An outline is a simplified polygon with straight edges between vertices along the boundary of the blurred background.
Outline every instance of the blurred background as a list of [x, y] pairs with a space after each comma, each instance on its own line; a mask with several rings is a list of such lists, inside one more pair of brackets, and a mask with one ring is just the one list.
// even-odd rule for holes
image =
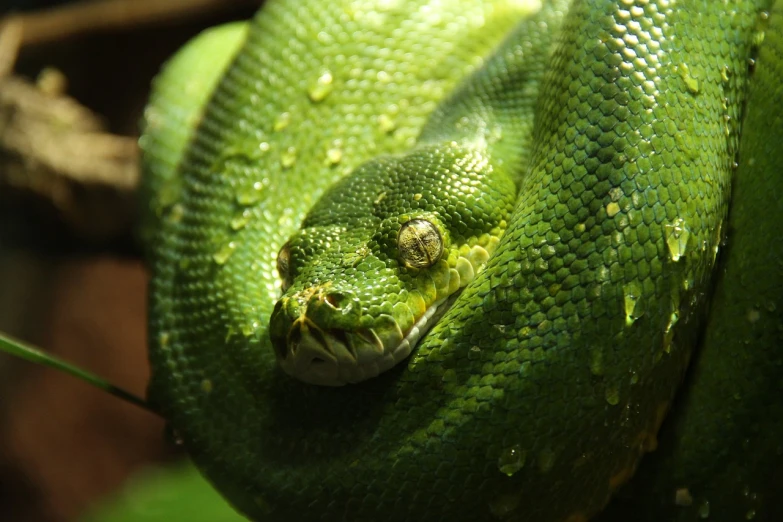
[[[0, 329], [69, 360], [141, 396], [149, 374], [146, 356], [146, 273], [133, 232], [138, 126], [152, 78], [166, 58], [188, 39], [207, 26], [250, 17], [262, 1], [228, 0], [0, 0]], [[182, 453], [165, 436], [164, 421], [54, 371], [0, 355], [0, 521], [59, 522], [76, 520], [154, 467], [177, 462]]]

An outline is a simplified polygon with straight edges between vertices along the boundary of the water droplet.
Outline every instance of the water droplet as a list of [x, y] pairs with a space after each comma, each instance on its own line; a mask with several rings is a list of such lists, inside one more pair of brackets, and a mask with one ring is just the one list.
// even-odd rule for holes
[[616, 406], [620, 401], [620, 397], [619, 388], [614, 386], [606, 388], [605, 394], [605, 398], [607, 403], [612, 406]]
[[292, 167], [296, 162], [297, 156], [297, 152], [296, 147], [290, 146], [283, 153], [280, 158], [281, 166], [285, 169]]
[[644, 303], [641, 299], [642, 295], [641, 287], [638, 282], [634, 281], [623, 286], [624, 296], [624, 304], [626, 316], [626, 325], [629, 326], [633, 324], [637, 319], [644, 315]]
[[718, 230], [716, 236], [715, 241], [712, 247], [712, 255], [711, 262], [713, 266], [717, 259], [717, 255], [718, 255], [722, 240], [720, 233], [721, 233], [720, 228], [721, 230], [722, 223], [718, 223]]
[[276, 132], [282, 131], [284, 129], [288, 126], [291, 120], [291, 114], [288, 112], [283, 112], [276, 117], [273, 124], [273, 130]]
[[688, 240], [690, 236], [690, 232], [682, 218], [678, 218], [674, 223], [665, 225], [666, 242], [669, 250], [672, 261], [677, 262], [686, 252]]
[[213, 255], [214, 261], [219, 265], [225, 264], [237, 248], [237, 244], [232, 241], [223, 246], [220, 250]]
[[245, 209], [242, 213], [238, 215], [231, 219], [230, 224], [231, 230], [238, 231], [244, 228], [248, 223], [252, 217], [252, 213], [249, 209]]
[[381, 132], [387, 134], [392, 132], [396, 128], [396, 124], [390, 116], [386, 114], [381, 114], [378, 118], [378, 122], [379, 128]]
[[503, 450], [498, 460], [498, 469], [503, 473], [510, 477], [511, 476], [524, 467], [526, 459], [526, 452], [522, 450], [518, 444]]
[[257, 181], [250, 186], [241, 188], [238, 192], [236, 198], [238, 204], [247, 206], [257, 203], [261, 198], [265, 188], [269, 185], [269, 179], [265, 178], [263, 180]]
[[679, 314], [674, 310], [670, 315], [670, 317], [665, 329], [663, 343], [664, 341], [664, 353], [671, 353], [671, 346], [674, 335], [674, 328], [677, 323], [679, 319]]
[[259, 330], [257, 329], [261, 326], [258, 321], [252, 321], [254, 322], [242, 325], [242, 334], [246, 337], [250, 337]]
[[675, 491], [675, 505], [683, 507], [691, 506], [693, 501], [692, 495], [687, 488], [680, 488]]
[[752, 509], [747, 512], [745, 517], [747, 520], [751, 520], [755, 518], [756, 514], [756, 510]]
[[728, 65], [724, 65], [721, 69], [721, 78], [724, 83], [728, 83], [731, 75], [731, 71]]
[[325, 163], [330, 166], [339, 164], [342, 159], [343, 155], [342, 149], [335, 145], [326, 150], [326, 154]]
[[202, 391], [208, 394], [212, 392], [213, 386], [212, 381], [208, 379], [204, 379], [201, 383], [201, 387]]
[[681, 63], [678, 68], [680, 75], [684, 81], [687, 89], [693, 94], [698, 94], [700, 91], [699, 83], [698, 79], [691, 75], [691, 73], [687, 64]]
[[317, 79], [314, 83], [312, 83], [308, 89], [308, 95], [311, 101], [317, 103], [322, 101], [331, 93], [333, 86], [332, 87], [333, 77], [331, 71], [324, 71]]
[[184, 216], [185, 210], [183, 205], [179, 203], [172, 205], [169, 216], [169, 221], [173, 223], [177, 223], [181, 222]]
[[701, 505], [699, 508], [698, 513], [700, 518], [705, 519], [709, 518], [710, 512], [710, 502], [705, 500]]

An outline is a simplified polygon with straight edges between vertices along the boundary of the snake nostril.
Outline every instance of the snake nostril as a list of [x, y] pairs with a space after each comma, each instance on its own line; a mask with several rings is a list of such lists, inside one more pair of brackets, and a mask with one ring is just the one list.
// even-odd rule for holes
[[338, 312], [343, 315], [347, 315], [356, 314], [358, 303], [354, 294], [350, 292], [340, 291], [330, 291], [328, 292], [324, 292], [320, 297], [321, 301], [330, 309]]
[[300, 323], [297, 322], [291, 329], [288, 335], [287, 342], [281, 346], [279, 345], [281, 344], [275, 345], [282, 360], [286, 358], [288, 354], [294, 355], [297, 351], [300, 343], [302, 339], [302, 335]]
[[346, 297], [340, 293], [327, 293], [324, 298], [325, 302], [330, 306], [338, 310], [342, 308], [342, 303]]

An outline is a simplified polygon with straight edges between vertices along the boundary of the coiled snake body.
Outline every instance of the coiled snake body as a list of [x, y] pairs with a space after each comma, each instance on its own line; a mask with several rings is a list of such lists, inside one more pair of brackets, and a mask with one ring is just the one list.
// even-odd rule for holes
[[771, 2], [698, 0], [407, 1], [331, 2], [270, 0], [251, 23], [227, 26], [202, 35], [176, 56], [161, 75], [145, 119], [145, 229], [152, 269], [150, 321], [151, 395], [202, 471], [239, 511], [262, 521], [583, 521], [601, 512], [618, 489], [636, 475], [602, 514], [602, 520], [734, 520], [743, 517], [777, 521], [782, 514], [772, 501], [781, 487], [781, 312], [783, 242], [779, 239], [783, 122], [779, 114], [783, 68], [783, 22]]

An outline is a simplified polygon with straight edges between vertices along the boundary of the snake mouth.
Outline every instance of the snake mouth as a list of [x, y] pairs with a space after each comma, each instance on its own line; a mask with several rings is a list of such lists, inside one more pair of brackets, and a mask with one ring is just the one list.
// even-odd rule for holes
[[306, 383], [325, 386], [340, 386], [370, 379], [391, 368], [410, 355], [419, 341], [432, 327], [440, 316], [449, 308], [456, 296], [451, 296], [433, 303], [412, 326], [403, 332], [395, 320], [389, 316], [383, 327], [357, 329], [352, 331], [341, 329], [323, 329], [305, 316], [299, 317], [291, 326], [285, 339], [273, 339], [278, 361], [282, 369], [288, 374]]

